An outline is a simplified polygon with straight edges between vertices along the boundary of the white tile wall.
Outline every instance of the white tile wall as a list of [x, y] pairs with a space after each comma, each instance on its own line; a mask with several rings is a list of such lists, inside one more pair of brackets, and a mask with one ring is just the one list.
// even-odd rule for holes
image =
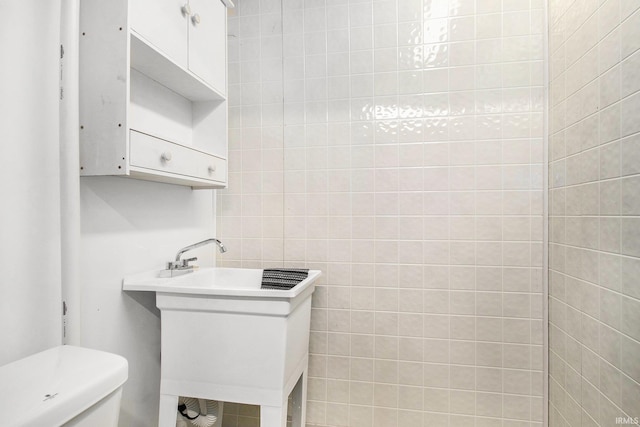
[[308, 425], [333, 427], [494, 426], [542, 426], [543, 408], [543, 261], [543, 46], [544, 14], [542, 0], [295, 0], [277, 1], [241, 0], [230, 20], [230, 189], [218, 192], [218, 232], [229, 248], [221, 264], [240, 266], [303, 265], [325, 272], [314, 298], [311, 329]]
[[639, 234], [640, 197], [638, 127], [640, 88], [640, 9], [640, 2], [623, 0], [590, 1], [578, 0], [573, 2], [555, 0], [549, 4], [550, 38], [550, 194], [550, 355], [550, 426], [614, 426], [640, 415], [640, 287], [637, 274], [640, 270]]

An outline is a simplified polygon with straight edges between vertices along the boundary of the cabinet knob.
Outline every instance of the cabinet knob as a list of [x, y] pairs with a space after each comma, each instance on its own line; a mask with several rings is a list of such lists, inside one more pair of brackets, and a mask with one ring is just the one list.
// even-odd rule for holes
[[196, 13], [191, 18], [193, 23], [196, 25], [200, 24], [201, 20], [200, 15]]
[[216, 172], [216, 166], [214, 165], [210, 165], [208, 168], [209, 173], [212, 174]]
[[163, 154], [162, 152], [161, 159], [165, 162], [169, 162], [172, 160], [172, 156], [171, 152], [164, 152]]
[[181, 10], [183, 14], [183, 15], [188, 16], [192, 15], [191, 14], [191, 9], [189, 4], [187, 3], [182, 6]]

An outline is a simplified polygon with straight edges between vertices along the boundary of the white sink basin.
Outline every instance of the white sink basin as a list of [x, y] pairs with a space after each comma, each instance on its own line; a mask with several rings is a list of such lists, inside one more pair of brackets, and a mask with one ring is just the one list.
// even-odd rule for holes
[[156, 305], [160, 310], [169, 309], [175, 310], [250, 313], [257, 314], [288, 315], [299, 304], [312, 294], [315, 288], [315, 282], [322, 272], [310, 269], [308, 277], [290, 290], [268, 289], [261, 289], [262, 269], [226, 268], [203, 268], [191, 273], [171, 278], [161, 277], [161, 271], [152, 271], [136, 275], [125, 277], [122, 288], [126, 291], [146, 291], [157, 292]]
[[289, 290], [261, 289], [262, 269], [204, 268], [191, 273], [171, 278], [162, 277], [159, 270], [126, 277], [123, 283], [124, 291], [156, 291], [156, 304], [161, 312], [161, 376], [160, 427], [175, 426], [175, 415], [178, 396], [187, 396], [260, 405], [262, 422], [267, 427], [286, 424], [287, 396], [295, 389], [294, 398], [298, 404], [300, 425], [304, 425], [311, 302], [316, 280], [322, 272], [311, 269], [307, 278]]
[[191, 294], [218, 296], [253, 297], [278, 298], [294, 298], [310, 288], [313, 288], [313, 284], [322, 272], [315, 270], [310, 270], [307, 278], [289, 290], [261, 289], [262, 269], [227, 268], [202, 268], [190, 273], [171, 278], [161, 277], [160, 271], [153, 271], [126, 277], [123, 284], [123, 289], [129, 291], [152, 291], [166, 293]]

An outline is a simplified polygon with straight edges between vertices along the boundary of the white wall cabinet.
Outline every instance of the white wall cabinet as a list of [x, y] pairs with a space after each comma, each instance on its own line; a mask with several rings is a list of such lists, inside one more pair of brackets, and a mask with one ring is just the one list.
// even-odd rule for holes
[[227, 182], [226, 21], [226, 6], [218, 0], [80, 0], [80, 116], [81, 174], [85, 176], [98, 175], [117, 175], [190, 186], [197, 188], [224, 188]]
[[226, 61], [221, 61], [220, 58], [226, 58], [226, 48], [227, 44], [226, 31], [226, 7], [221, 1], [203, 0], [189, 0], [192, 15], [189, 24], [188, 62], [190, 70], [222, 93], [226, 95]]
[[178, 65], [190, 71], [212, 86], [223, 96], [226, 91], [226, 50], [226, 7], [221, 1], [211, 0], [131, 0], [131, 30], [140, 38], [171, 59]]
[[130, 0], [130, 28], [158, 50], [170, 58], [177, 64], [186, 69], [188, 67], [187, 56], [188, 30], [187, 25], [191, 15], [188, 11], [188, 0], [166, 0], [162, 1], [152, 0]]

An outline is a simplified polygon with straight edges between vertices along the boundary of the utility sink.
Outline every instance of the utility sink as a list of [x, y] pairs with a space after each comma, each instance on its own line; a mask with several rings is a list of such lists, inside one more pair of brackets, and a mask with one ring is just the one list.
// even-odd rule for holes
[[261, 289], [262, 269], [203, 268], [191, 273], [172, 278], [162, 277], [162, 271], [154, 271], [126, 277], [123, 283], [124, 291], [148, 291], [156, 293], [156, 304], [161, 312], [161, 354], [160, 427], [175, 427], [178, 397], [183, 396], [261, 405], [261, 427], [286, 427], [288, 395], [292, 392], [293, 406], [293, 427], [304, 427], [305, 414], [311, 299], [320, 271], [311, 269], [307, 278], [289, 290]]
[[216, 310], [228, 312], [240, 312], [260, 314], [287, 314], [314, 292], [316, 279], [322, 274], [317, 270], [310, 270], [307, 278], [289, 290], [261, 289], [262, 269], [228, 268], [203, 268], [191, 273], [171, 278], [163, 277], [163, 271], [153, 271], [126, 277], [122, 286], [125, 291], [151, 291], [157, 294], [157, 305], [159, 309], [181, 306], [185, 309], [202, 310]]

